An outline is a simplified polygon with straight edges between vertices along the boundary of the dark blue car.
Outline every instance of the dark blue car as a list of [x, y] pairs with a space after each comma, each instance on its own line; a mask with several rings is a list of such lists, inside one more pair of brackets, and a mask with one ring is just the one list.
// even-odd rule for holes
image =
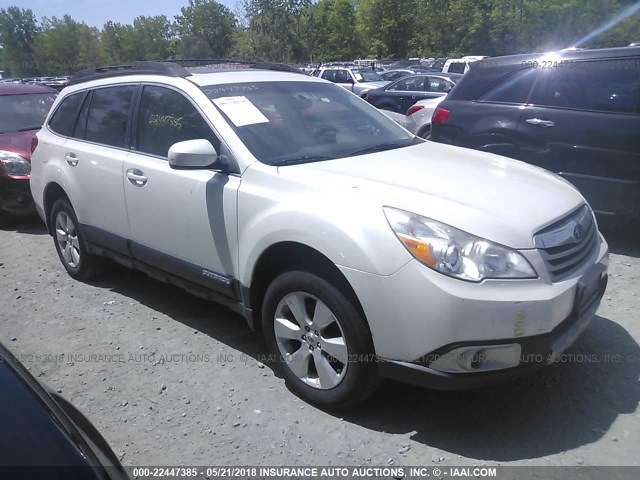
[[426, 73], [406, 76], [386, 86], [368, 91], [365, 100], [380, 109], [391, 111], [405, 115], [410, 107], [420, 100], [446, 96], [462, 76], [461, 74]]
[[15, 480], [129, 480], [128, 476], [104, 438], [86, 418], [66, 400], [56, 393], [44, 388], [0, 342], [0, 422], [2, 429], [0, 436], [0, 478]]

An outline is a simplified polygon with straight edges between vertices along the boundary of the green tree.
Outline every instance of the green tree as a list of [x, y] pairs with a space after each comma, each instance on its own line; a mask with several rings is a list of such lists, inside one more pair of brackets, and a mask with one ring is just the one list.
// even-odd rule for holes
[[50, 19], [44, 18], [42, 22], [42, 28], [35, 40], [35, 55], [37, 65], [40, 71], [50, 74], [68, 74], [80, 69], [102, 65], [103, 63], [99, 34], [97, 29], [75, 21], [68, 14], [61, 19], [54, 17]]
[[315, 35], [316, 56], [326, 61], [346, 59], [353, 60], [361, 53], [360, 40], [356, 26], [357, 21], [355, 5], [351, 0], [320, 0], [315, 9], [313, 30]]
[[31, 9], [25, 9], [15, 6], [10, 6], [5, 9], [0, 9], [0, 43], [3, 47], [2, 52], [4, 70], [8, 70], [12, 76], [20, 76], [31, 75], [37, 73], [37, 67], [35, 63], [34, 46], [35, 38], [39, 30], [34, 14]]
[[103, 27], [101, 34], [101, 49], [106, 63], [113, 65], [124, 64], [130, 62], [133, 52], [130, 39], [132, 37], [131, 26], [121, 24], [108, 21]]
[[[408, 54], [412, 36], [415, 34], [416, 20], [419, 4], [418, 0], [359, 0], [358, 5], [360, 28], [365, 38], [373, 47], [369, 53], [380, 56], [384, 55], [392, 57], [404, 57]], [[382, 52], [380, 46], [385, 46]]]
[[[186, 46], [179, 47], [178, 52], [192, 52], [205, 54], [200, 56], [226, 57], [232, 46], [234, 31], [236, 27], [236, 17], [227, 7], [212, 0], [189, 0], [189, 5], [181, 9], [181, 15], [176, 17], [177, 30]], [[207, 52], [202, 52], [203, 41], [207, 48]]]
[[133, 21], [132, 40], [134, 50], [139, 52], [139, 59], [148, 60], [164, 60], [168, 58], [170, 54], [172, 31], [172, 26], [166, 16], [162, 15], [149, 17], [143, 16], [138, 17]]
[[256, 54], [260, 59], [267, 60], [288, 61], [300, 59], [308, 59], [312, 54], [313, 45], [309, 40], [311, 24], [310, 20], [313, 10], [311, 0], [246, 0], [243, 5], [244, 15], [250, 33]]

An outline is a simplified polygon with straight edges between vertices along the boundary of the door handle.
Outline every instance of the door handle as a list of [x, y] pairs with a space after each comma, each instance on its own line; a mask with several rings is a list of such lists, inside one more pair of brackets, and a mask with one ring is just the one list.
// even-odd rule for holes
[[539, 125], [545, 127], [552, 127], [556, 124], [553, 121], [536, 118], [531, 118], [533, 119], [527, 119], [526, 122], [533, 125]]
[[66, 162], [73, 167], [77, 166], [78, 162], [78, 160], [75, 153], [70, 152], [65, 155]]
[[148, 179], [141, 170], [134, 169], [130, 169], [126, 171], [126, 175], [131, 184], [137, 187], [141, 187], [147, 184]]

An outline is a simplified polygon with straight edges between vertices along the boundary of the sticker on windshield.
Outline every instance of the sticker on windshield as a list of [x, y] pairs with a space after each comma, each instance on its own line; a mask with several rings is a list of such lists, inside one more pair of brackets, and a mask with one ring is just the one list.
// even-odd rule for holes
[[269, 122], [268, 118], [248, 99], [244, 96], [236, 96], [232, 97], [223, 97], [211, 100], [222, 110], [233, 123], [236, 127], [240, 127], [244, 126]]

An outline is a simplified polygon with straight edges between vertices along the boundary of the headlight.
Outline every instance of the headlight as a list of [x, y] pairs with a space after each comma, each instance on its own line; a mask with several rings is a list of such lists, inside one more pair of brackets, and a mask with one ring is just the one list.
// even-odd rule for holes
[[31, 165], [28, 160], [16, 153], [2, 150], [0, 150], [0, 161], [7, 175], [22, 176], [30, 175], [31, 170]]
[[516, 251], [472, 235], [442, 223], [405, 211], [389, 207], [384, 207], [386, 218], [398, 238], [414, 257], [432, 269], [449, 276], [468, 281], [478, 282], [486, 278], [537, 278], [536, 273], [526, 259]]

